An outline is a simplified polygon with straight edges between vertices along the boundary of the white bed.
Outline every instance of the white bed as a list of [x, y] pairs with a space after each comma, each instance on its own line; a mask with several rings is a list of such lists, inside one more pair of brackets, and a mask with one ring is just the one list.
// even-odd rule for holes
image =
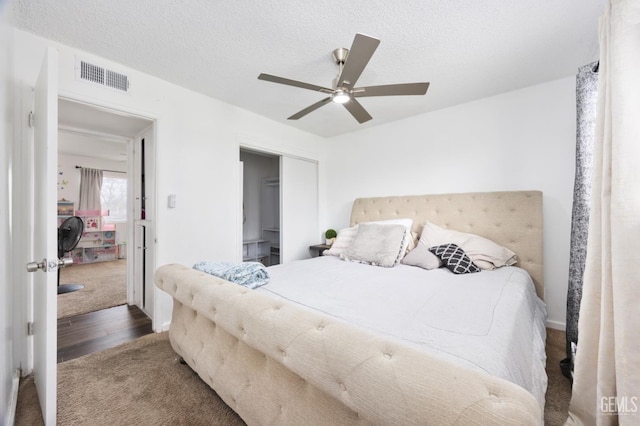
[[295, 262], [269, 268], [271, 283], [253, 291], [181, 265], [165, 265], [156, 272], [156, 284], [174, 297], [174, 313], [169, 335], [175, 351], [249, 424], [541, 424], [546, 386], [544, 343], [545, 338], [542, 272], [542, 194], [535, 191], [459, 194], [357, 199], [352, 208], [351, 225], [369, 221], [408, 217], [413, 219], [413, 231], [420, 235], [425, 219], [446, 227], [483, 236], [516, 252], [519, 258], [517, 266], [459, 276], [443, 269], [427, 271], [414, 266], [398, 265], [389, 269], [327, 257]]
[[345, 261], [332, 255], [270, 267], [271, 282], [257, 290], [295, 303], [373, 332], [463, 366], [511, 381], [533, 394], [542, 408], [547, 384], [545, 370], [545, 331], [546, 309], [544, 303], [537, 297], [533, 283], [527, 272], [520, 268], [511, 266], [473, 274], [456, 275], [444, 268], [428, 271], [414, 266], [398, 265], [391, 269]]

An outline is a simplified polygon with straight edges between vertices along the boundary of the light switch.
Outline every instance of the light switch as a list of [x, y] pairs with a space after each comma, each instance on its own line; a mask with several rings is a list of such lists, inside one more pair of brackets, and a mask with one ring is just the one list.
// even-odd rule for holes
[[176, 206], [176, 194], [169, 194], [168, 197], [168, 207], [171, 208], [175, 208]]

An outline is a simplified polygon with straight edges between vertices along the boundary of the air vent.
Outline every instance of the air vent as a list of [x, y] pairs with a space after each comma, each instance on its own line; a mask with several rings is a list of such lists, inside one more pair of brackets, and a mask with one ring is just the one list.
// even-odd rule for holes
[[119, 73], [101, 66], [87, 62], [83, 60], [78, 60], [77, 77], [81, 80], [109, 87], [122, 92], [128, 92], [129, 88], [129, 81], [127, 75]]
[[105, 78], [106, 76], [105, 85], [113, 88], [127, 92], [129, 84], [127, 76], [107, 69], [105, 72]]
[[105, 68], [101, 67], [88, 63], [84, 61], [81, 61], [81, 69], [80, 78], [91, 82], [100, 84], [104, 85], [105, 78], [104, 80]]

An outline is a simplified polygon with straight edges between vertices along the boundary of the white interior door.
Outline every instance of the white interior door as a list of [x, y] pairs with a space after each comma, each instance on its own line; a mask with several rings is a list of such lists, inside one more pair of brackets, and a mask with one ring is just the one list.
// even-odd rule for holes
[[281, 178], [280, 191], [281, 208], [280, 223], [281, 237], [280, 258], [282, 263], [310, 257], [309, 246], [320, 243], [318, 200], [318, 164], [314, 161], [281, 156]]
[[154, 145], [155, 131], [152, 126], [143, 132], [134, 140], [131, 172], [133, 199], [133, 232], [130, 236], [133, 243], [128, 262], [132, 267], [134, 287], [134, 303], [151, 318], [154, 330], [160, 327], [161, 321], [155, 313], [161, 312], [155, 308], [155, 295], [158, 290], [155, 286], [153, 280], [153, 271], [155, 271], [155, 229], [154, 225], [155, 211], [155, 162]]
[[134, 255], [130, 262], [133, 262], [135, 282], [137, 288], [135, 301], [137, 306], [149, 315], [150, 314], [146, 309], [147, 296], [145, 282], [146, 278], [145, 273], [146, 241], [145, 235], [146, 227], [145, 225], [140, 223], [142, 221], [137, 221], [134, 226], [135, 229], [134, 234]]
[[57, 194], [56, 181], [57, 177], [58, 79], [58, 59], [56, 50], [50, 47], [46, 53], [35, 88], [34, 118], [33, 122], [34, 132], [34, 232], [33, 245], [34, 261], [40, 263], [38, 270], [34, 271], [34, 310], [33, 330], [34, 340], [34, 379], [44, 419], [46, 425], [56, 425], [56, 416], [57, 298], [57, 267], [58, 269], [56, 204]]

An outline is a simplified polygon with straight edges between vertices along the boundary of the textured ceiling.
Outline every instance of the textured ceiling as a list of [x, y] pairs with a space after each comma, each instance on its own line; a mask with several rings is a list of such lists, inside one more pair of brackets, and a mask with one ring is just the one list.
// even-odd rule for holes
[[[326, 0], [306, 1], [116, 0], [103, 1], [69, 0], [14, 0], [14, 20], [17, 27], [103, 57], [309, 132], [327, 137], [391, 121], [575, 74], [578, 67], [598, 58], [597, 22], [604, 9], [605, 0], [419, 0], [397, 1], [364, 0], [348, 1]], [[257, 80], [258, 73], [263, 72], [328, 87], [338, 71], [331, 58], [332, 49], [349, 46], [358, 32], [379, 38], [382, 42], [358, 82], [358, 86], [426, 81], [432, 82], [426, 96], [365, 98], [360, 101], [373, 117], [368, 123], [358, 124], [342, 106], [331, 103], [297, 121], [287, 121], [287, 117], [326, 96], [320, 93]]]

